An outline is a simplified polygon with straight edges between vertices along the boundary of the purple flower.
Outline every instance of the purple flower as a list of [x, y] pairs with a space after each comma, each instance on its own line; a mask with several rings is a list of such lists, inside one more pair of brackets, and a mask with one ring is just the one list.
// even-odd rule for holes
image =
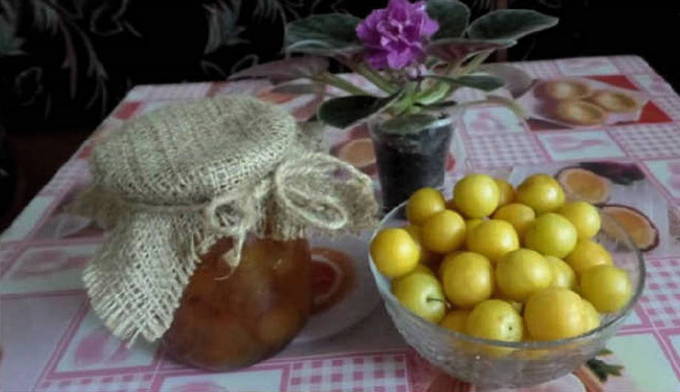
[[390, 68], [395, 69], [402, 69], [420, 61], [425, 57], [423, 43], [433, 35], [439, 28], [438, 23], [427, 15], [425, 1], [420, 1], [412, 4], [407, 0], [390, 0], [387, 8], [375, 10], [363, 21], [358, 25], [356, 31], [358, 36], [366, 47], [365, 58], [373, 68], [380, 69]]

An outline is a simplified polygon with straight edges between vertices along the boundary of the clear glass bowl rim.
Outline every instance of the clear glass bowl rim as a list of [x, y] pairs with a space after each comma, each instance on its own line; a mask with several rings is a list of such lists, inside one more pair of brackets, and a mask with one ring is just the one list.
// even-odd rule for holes
[[[595, 336], [617, 327], [632, 311], [643, 291], [646, 278], [646, 267], [641, 253], [638, 248], [634, 246], [631, 237], [621, 229], [625, 235], [624, 240], [626, 244], [635, 254], [639, 270], [637, 284], [635, 292], [629, 301], [616, 317], [602, 324], [598, 327], [584, 334], [565, 339], [546, 341], [514, 342], [506, 342], [475, 337], [444, 328], [423, 319], [401, 305], [391, 292], [380, 286], [377, 281], [381, 274], [375, 267], [370, 252], [368, 256], [370, 268], [381, 296], [387, 301], [412, 315], [415, 322], [426, 328], [434, 327], [441, 333], [462, 341], [490, 346], [503, 347], [518, 349], [536, 350], [553, 348], [586, 341]], [[381, 220], [371, 236], [369, 244], [378, 232], [401, 210], [405, 208], [406, 200], [385, 215]], [[618, 226], [616, 222], [612, 223]]]

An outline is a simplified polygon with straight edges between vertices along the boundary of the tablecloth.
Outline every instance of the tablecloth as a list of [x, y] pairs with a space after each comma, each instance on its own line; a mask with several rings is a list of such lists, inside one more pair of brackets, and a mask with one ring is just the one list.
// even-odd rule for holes
[[[357, 315], [339, 329], [319, 314], [302, 337], [273, 358], [241, 371], [209, 373], [179, 365], [164, 357], [161, 345], [142, 343], [130, 349], [109, 334], [90, 309], [80, 278], [80, 272], [102, 240], [102, 232], [88, 220], [64, 214], [63, 208], [89, 180], [87, 159], [97, 141], [127, 120], [163, 106], [220, 94], [249, 93], [287, 108], [301, 121], [312, 115], [319, 102], [319, 97], [289, 95], [273, 91], [267, 81], [250, 80], [162, 85], [135, 86], [104, 122], [31, 202], [0, 239], [0, 348], [0, 391], [123, 392], [370, 391], [374, 392], [443, 391], [472, 391], [473, 386], [442, 376], [407, 346], [390, 322], [365, 271], [365, 243], [351, 238], [316, 245], [346, 253], [355, 263], [361, 282], [358, 292], [348, 296], [340, 312]], [[647, 285], [642, 299], [608, 346], [609, 350], [588, 366], [539, 390], [570, 391], [680, 391], [680, 250], [676, 238], [680, 187], [680, 96], [638, 56], [615, 56], [514, 63], [537, 80], [569, 79], [628, 93], [641, 105], [635, 116], [589, 127], [570, 126], [529, 107], [527, 120], [519, 117], [503, 106], [484, 105], [467, 109], [458, 121], [446, 169], [454, 173], [464, 169], [495, 170], [521, 167], [553, 170], [591, 160], [623, 161], [636, 165], [644, 175], [643, 184], [628, 189], [644, 198], [627, 202], [643, 210], [660, 229], [661, 245], [646, 254]], [[375, 176], [376, 168], [366, 128], [360, 126], [348, 131], [328, 129], [324, 134], [325, 148]], [[462, 101], [480, 98], [479, 92], [462, 89], [455, 98]]]

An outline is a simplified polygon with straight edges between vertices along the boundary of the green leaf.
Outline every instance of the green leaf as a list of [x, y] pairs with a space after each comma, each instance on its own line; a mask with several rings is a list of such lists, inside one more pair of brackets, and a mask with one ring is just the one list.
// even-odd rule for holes
[[398, 92], [388, 97], [377, 97], [365, 95], [356, 95], [331, 99], [323, 103], [317, 111], [317, 115], [320, 120], [325, 123], [338, 128], [348, 128], [368, 119], [373, 116], [380, 113], [386, 109], [400, 97], [402, 93]]
[[327, 59], [321, 57], [311, 56], [297, 57], [270, 62], [253, 66], [233, 74], [228, 79], [253, 78], [264, 77], [276, 83], [302, 78], [313, 78], [317, 75], [327, 70], [329, 63]]
[[429, 0], [427, 3], [427, 12], [431, 18], [435, 19], [439, 24], [439, 30], [433, 35], [433, 39], [446, 38], [453, 38], [462, 36], [468, 26], [470, 15], [470, 9], [464, 4], [457, 0]]
[[510, 92], [512, 97], [516, 98], [521, 96], [531, 89], [535, 82], [535, 80], [523, 70], [507, 64], [495, 63], [493, 64], [486, 64], [479, 67], [478, 70], [498, 77], [505, 81], [505, 88]]
[[514, 9], [505, 9], [491, 12], [480, 17], [471, 23], [468, 29], [468, 35], [474, 39], [493, 39], [516, 40], [526, 35], [555, 26], [558, 22], [558, 18], [552, 17], [532, 10]]
[[331, 55], [340, 54], [357, 51], [361, 49], [361, 45], [356, 35], [355, 31], [360, 19], [350, 15], [335, 13], [331, 14], [323, 14], [315, 15], [302, 19], [291, 22], [286, 26], [286, 34], [285, 47], [288, 52], [295, 52], [322, 55]]
[[611, 365], [601, 360], [597, 359], [592, 359], [587, 361], [587, 365], [598, 378], [602, 382], [606, 382], [610, 375], [621, 376], [621, 372], [625, 367], [618, 365]]
[[427, 110], [436, 110], [447, 109], [454, 106], [458, 105], [458, 102], [451, 100], [447, 101], [443, 101], [430, 104], [423, 104], [418, 102], [414, 104]]
[[438, 82], [430, 87], [425, 89], [417, 95], [416, 99], [416, 103], [420, 105], [431, 105], [442, 101], [451, 95], [454, 89], [451, 88], [451, 84], [444, 82]]
[[460, 38], [449, 38], [431, 42], [426, 48], [426, 53], [430, 55], [438, 58], [448, 63], [452, 63], [457, 64], [477, 54], [487, 51], [492, 51], [513, 46], [516, 42], [512, 40], [475, 40]]
[[515, 113], [518, 117], [523, 118], [527, 118], [527, 114], [525, 110], [519, 103], [512, 99], [501, 96], [494, 95], [490, 95], [486, 97], [486, 101], [490, 103], [494, 103], [502, 105], [506, 107]]
[[500, 78], [488, 75], [467, 75], [456, 77], [451, 77], [432, 75], [428, 75], [427, 78], [431, 78], [449, 83], [453, 85], [468, 87], [485, 91], [492, 91], [501, 87], [504, 85], [504, 81]]
[[394, 134], [406, 134], [417, 133], [427, 128], [438, 127], [445, 125], [450, 124], [450, 118], [441, 119], [429, 114], [420, 114], [415, 114], [399, 116], [384, 122], [381, 126], [381, 132], [384, 132]]

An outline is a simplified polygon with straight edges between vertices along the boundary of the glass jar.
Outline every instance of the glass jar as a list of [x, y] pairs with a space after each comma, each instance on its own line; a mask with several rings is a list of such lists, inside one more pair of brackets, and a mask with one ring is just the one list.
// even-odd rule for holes
[[285, 347], [303, 327], [311, 311], [310, 250], [307, 240], [278, 241], [250, 236], [244, 245], [241, 262], [231, 274], [229, 265], [220, 257], [232, 248], [233, 241], [229, 238], [218, 241], [202, 258], [185, 290], [171, 326], [163, 338], [168, 354], [176, 360], [194, 366], [216, 371], [223, 371], [251, 365], [275, 354]]

